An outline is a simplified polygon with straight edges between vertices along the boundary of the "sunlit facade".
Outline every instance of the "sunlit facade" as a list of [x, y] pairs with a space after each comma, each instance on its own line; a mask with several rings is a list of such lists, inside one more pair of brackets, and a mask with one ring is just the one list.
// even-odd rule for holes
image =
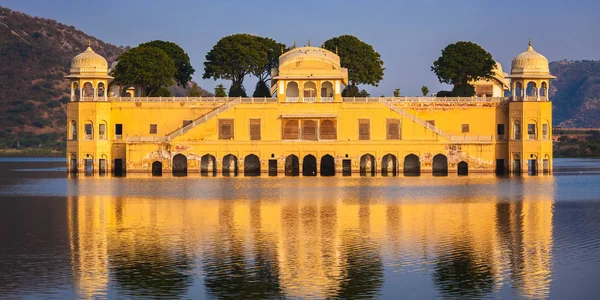
[[70, 172], [143, 172], [156, 174], [171, 173], [182, 175], [195, 172], [210, 176], [220, 173], [227, 175], [286, 175], [323, 176], [360, 174], [365, 175], [418, 175], [422, 173], [466, 175], [471, 172], [551, 174], [552, 170], [552, 104], [548, 97], [549, 81], [554, 78], [549, 72], [547, 59], [530, 46], [527, 50], [513, 59], [510, 75], [503, 73], [501, 66], [497, 65], [492, 79], [473, 82], [478, 96], [465, 98], [411, 97], [343, 98], [342, 91], [348, 84], [348, 70], [341, 67], [339, 54], [317, 47], [298, 47], [281, 54], [278, 68], [272, 69], [271, 98], [158, 97], [154, 98], [138, 97], [140, 87], [115, 85], [110, 77], [107, 61], [90, 48], [73, 59], [70, 74], [72, 98], [68, 105], [67, 159]]

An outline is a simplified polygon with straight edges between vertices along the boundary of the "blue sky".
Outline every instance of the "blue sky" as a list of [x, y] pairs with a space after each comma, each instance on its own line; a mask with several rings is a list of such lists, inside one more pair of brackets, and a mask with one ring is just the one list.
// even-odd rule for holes
[[[312, 45], [318, 45], [331, 37], [349, 33], [370, 44], [381, 54], [386, 68], [384, 78], [378, 87], [364, 86], [373, 96], [391, 95], [395, 88], [400, 88], [403, 95], [418, 95], [422, 85], [427, 85], [432, 92], [445, 88], [430, 70], [433, 61], [437, 59], [445, 45], [461, 40], [470, 40], [484, 47], [509, 72], [512, 58], [526, 49], [528, 40], [532, 39], [534, 48], [552, 61], [564, 59], [579, 60], [600, 60], [600, 2], [588, 0], [556, 1], [420, 0], [404, 1], [304, 0], [296, 1], [238, 0], [205, 1], [193, 0], [115, 0], [93, 1], [41, 0], [0, 0], [0, 5], [35, 16], [50, 18], [78, 28], [109, 43], [134, 46], [155, 39], [168, 40], [179, 44], [189, 55], [196, 70], [194, 78], [202, 87], [211, 91], [219, 81], [202, 79], [204, 56], [221, 37], [236, 33], [248, 33], [271, 37], [290, 46], [296, 39], [298, 46], [305, 45], [310, 37]], [[249, 76], [243, 83], [249, 92], [253, 92], [255, 80]]]

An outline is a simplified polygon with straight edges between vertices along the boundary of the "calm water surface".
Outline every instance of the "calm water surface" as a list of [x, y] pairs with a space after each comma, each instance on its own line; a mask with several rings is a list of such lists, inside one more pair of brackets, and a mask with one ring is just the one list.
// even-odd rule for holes
[[129, 175], [125, 178], [101, 177], [66, 177], [64, 161], [48, 159], [0, 159], [0, 298], [238, 298], [527, 298], [600, 299], [600, 160], [555, 160], [555, 176], [498, 178], [491, 175], [405, 178], [317, 177], [208, 178], [197, 175], [181, 178]]

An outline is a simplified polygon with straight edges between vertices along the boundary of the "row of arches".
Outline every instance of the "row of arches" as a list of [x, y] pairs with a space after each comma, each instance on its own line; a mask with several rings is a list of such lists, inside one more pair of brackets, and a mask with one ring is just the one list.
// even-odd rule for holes
[[104, 98], [107, 96], [105, 84], [104, 82], [99, 82], [96, 87], [90, 82], [85, 82], [81, 87], [78, 82], [73, 82], [71, 91], [71, 95], [72, 101], [80, 101], [82, 97]]
[[[291, 154], [284, 159], [284, 176], [336, 176], [335, 158], [327, 153], [319, 159], [311, 154], [304, 156], [301, 162], [298, 156]], [[243, 167], [244, 176], [260, 176], [262, 172], [260, 158], [252, 153], [243, 158]], [[421, 172], [421, 162], [419, 157], [413, 153], [404, 157], [402, 173], [406, 176], [419, 176]], [[400, 172], [398, 165], [399, 161], [394, 154], [386, 154], [381, 161], [381, 176], [397, 176]], [[360, 159], [359, 170], [361, 176], [375, 176], [377, 169], [377, 160], [372, 154], [363, 154]], [[200, 158], [200, 172], [202, 176], [215, 176], [217, 172], [217, 163], [215, 155], [206, 154]], [[448, 176], [448, 158], [442, 154], [438, 154], [433, 157], [432, 164], [432, 172], [434, 176]], [[223, 176], [238, 176], [238, 156], [229, 154], [223, 157], [222, 172]], [[173, 157], [172, 166], [173, 175], [184, 176], [188, 174], [188, 166], [187, 157], [182, 154], [178, 154]], [[162, 175], [163, 162], [155, 161], [152, 165], [152, 174], [156, 176]], [[468, 162], [460, 161], [457, 167], [458, 175], [468, 175]], [[342, 170], [343, 175], [348, 175], [352, 172], [350, 159], [343, 159]], [[272, 158], [269, 162], [269, 175], [277, 175], [277, 160]]]
[[[316, 100], [318, 87], [316, 82], [310, 81], [306, 81], [302, 86], [302, 91], [297, 81], [289, 81], [286, 86], [286, 97], [295, 99], [302, 95], [306, 102]], [[333, 97], [333, 83], [329, 81], [324, 81], [320, 86], [320, 97]]]
[[518, 80], [515, 84], [515, 96], [524, 97], [522, 96], [537, 97], [545, 97], [547, 96], [548, 86], [546, 82], [542, 82], [540, 87], [538, 87], [536, 82], [530, 81], [529, 81], [526, 86], [524, 90], [523, 85], [523, 83], [519, 81]]

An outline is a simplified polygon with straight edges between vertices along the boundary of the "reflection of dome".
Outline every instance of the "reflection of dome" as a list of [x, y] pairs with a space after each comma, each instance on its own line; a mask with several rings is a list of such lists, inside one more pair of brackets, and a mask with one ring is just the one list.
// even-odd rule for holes
[[549, 74], [549, 67], [548, 60], [542, 55], [536, 52], [532, 47], [531, 42], [529, 42], [529, 46], [526, 51], [518, 55], [513, 59], [512, 63], [512, 67], [511, 74]]
[[94, 73], [108, 73], [108, 64], [106, 59], [100, 55], [94, 52], [88, 44], [88, 48], [82, 53], [74, 57], [71, 62], [71, 66], [70, 73], [85, 73], [89, 72]]

